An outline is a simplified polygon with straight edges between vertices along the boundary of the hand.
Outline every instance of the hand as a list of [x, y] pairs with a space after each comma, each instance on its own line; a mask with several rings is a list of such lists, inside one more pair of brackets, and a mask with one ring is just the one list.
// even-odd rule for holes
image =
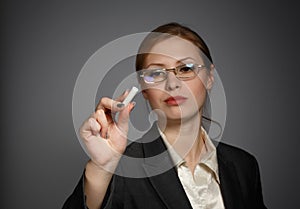
[[[127, 142], [128, 124], [130, 111], [134, 108], [134, 102], [128, 104], [127, 106], [123, 107], [118, 106], [126, 97], [128, 95], [128, 91], [125, 91], [120, 97], [115, 100], [105, 97], [101, 98], [101, 99], [97, 106], [96, 110], [83, 124], [80, 129], [80, 135], [89, 153], [92, 162], [98, 167], [107, 171], [113, 172], [126, 148]], [[118, 121], [114, 121], [113, 115], [117, 113], [119, 111]]]

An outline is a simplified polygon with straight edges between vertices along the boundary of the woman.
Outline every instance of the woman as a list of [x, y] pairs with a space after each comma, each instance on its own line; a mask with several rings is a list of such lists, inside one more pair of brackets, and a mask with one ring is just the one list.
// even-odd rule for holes
[[[212, 88], [214, 80], [213, 73], [214, 67], [210, 53], [208, 48], [200, 36], [190, 29], [177, 23], [170, 23], [156, 28], [153, 33], [147, 36], [141, 45], [136, 60], [136, 68], [144, 97], [149, 103], [152, 109], [156, 111], [158, 116], [158, 122], [138, 142], [134, 142], [127, 146], [128, 120], [135, 103], [133, 102], [126, 106], [121, 103], [127, 95], [127, 91], [117, 99], [102, 98], [93, 114], [85, 121], [80, 130], [80, 134], [92, 159], [87, 163], [84, 175], [72, 194], [65, 203], [64, 208], [126, 208], [130, 209], [139, 208], [207, 208], [212, 209], [253, 208], [257, 209], [266, 208], [263, 202], [258, 164], [254, 157], [243, 150], [221, 143], [216, 147], [202, 126], [202, 116], [208, 90]], [[123, 156], [130, 156], [135, 158], [144, 159], [142, 163], [128, 164]], [[134, 167], [142, 178], [134, 178], [125, 174]], [[152, 158], [162, 153], [168, 153], [153, 161]], [[119, 113], [117, 122], [110, 114]]]

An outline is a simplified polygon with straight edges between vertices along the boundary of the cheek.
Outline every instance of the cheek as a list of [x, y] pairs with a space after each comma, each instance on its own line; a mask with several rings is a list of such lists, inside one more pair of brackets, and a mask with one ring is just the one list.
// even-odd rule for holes
[[143, 83], [142, 84], [141, 86], [143, 93], [145, 99], [149, 100], [149, 102], [155, 101], [162, 97], [164, 93], [163, 88], [164, 90], [164, 84], [163, 82], [158, 84], [153, 85], [153, 84], [151, 85]]
[[187, 91], [191, 91], [188, 93], [192, 95], [190, 96], [194, 96], [198, 104], [199, 103], [203, 103], [204, 99], [205, 101], [206, 95], [206, 89], [203, 83], [200, 79], [196, 79], [194, 80], [188, 84], [188, 86], [189, 90]]
[[194, 78], [193, 80], [187, 81], [186, 82], [188, 88], [190, 88], [193, 92], [198, 91], [198, 92], [200, 91], [204, 91], [205, 89], [205, 77], [203, 76], [199, 77], [201, 76]]
[[159, 90], [155, 89], [149, 89], [151, 88], [144, 90], [145, 94], [145, 97], [149, 102], [152, 106], [158, 104], [160, 99], [162, 96], [163, 92]]

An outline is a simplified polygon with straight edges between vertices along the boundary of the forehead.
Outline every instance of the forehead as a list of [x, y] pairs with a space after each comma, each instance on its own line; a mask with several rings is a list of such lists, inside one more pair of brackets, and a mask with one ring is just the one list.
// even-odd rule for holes
[[191, 42], [176, 36], [169, 38], [160, 41], [154, 44], [148, 52], [152, 54], [147, 57], [146, 62], [152, 61], [152, 59], [158, 59], [163, 60], [167, 58], [173, 59], [176, 60], [181, 60], [187, 58], [185, 57], [190, 57], [195, 60], [201, 61], [202, 59], [200, 55], [200, 49]]

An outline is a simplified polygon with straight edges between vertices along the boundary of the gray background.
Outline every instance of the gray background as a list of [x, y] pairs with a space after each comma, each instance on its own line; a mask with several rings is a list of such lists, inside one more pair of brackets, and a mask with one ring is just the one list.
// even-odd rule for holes
[[99, 48], [108, 42], [127, 34], [148, 31], [159, 25], [172, 21], [177, 21], [192, 27], [205, 39], [210, 48], [226, 92], [228, 108], [227, 121], [223, 141], [243, 148], [254, 154], [259, 160], [265, 204], [270, 208], [294, 208], [298, 206], [299, 164], [296, 160], [299, 156], [299, 133], [298, 129], [299, 105], [299, 39], [296, 1], [209, 1], [149, 1], [145, 2], [115, 1], [106, 2], [96, 1], [76, 1], [6, 0], [1, 3], [1, 128], [1, 208], [60, 208], [67, 197], [72, 191], [82, 173], [87, 157], [77, 140], [72, 121], [72, 93], [77, 76], [87, 59]]

